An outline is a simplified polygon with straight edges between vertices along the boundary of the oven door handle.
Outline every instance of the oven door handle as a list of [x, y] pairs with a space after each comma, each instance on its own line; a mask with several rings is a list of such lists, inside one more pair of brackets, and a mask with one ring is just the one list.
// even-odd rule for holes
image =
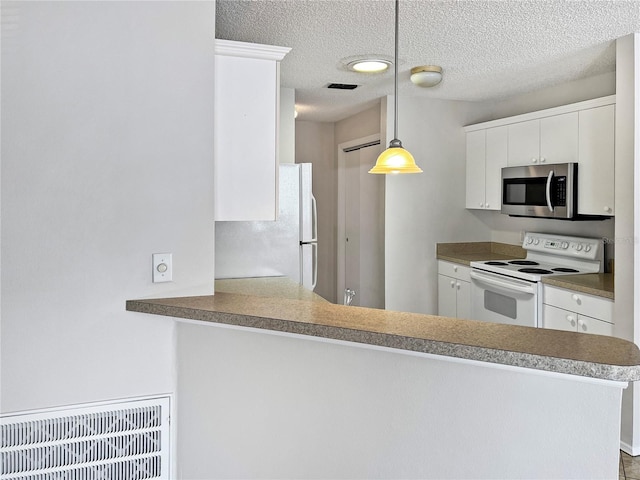
[[515, 291], [523, 293], [531, 294], [535, 293], [535, 284], [516, 284], [509, 281], [501, 281], [499, 278], [489, 277], [478, 272], [471, 270], [470, 275], [471, 279], [476, 281], [480, 283], [483, 283], [509, 291]]
[[554, 208], [551, 201], [551, 183], [554, 175], [554, 171], [552, 170], [551, 170], [548, 175], [546, 183], [546, 199], [547, 205], [550, 211], [553, 212]]

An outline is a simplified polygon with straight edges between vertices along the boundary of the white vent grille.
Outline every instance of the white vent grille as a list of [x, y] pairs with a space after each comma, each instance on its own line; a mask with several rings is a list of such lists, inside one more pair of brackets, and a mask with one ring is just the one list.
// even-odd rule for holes
[[1, 435], [0, 458], [0, 480], [125, 480], [168, 479], [169, 425], [169, 397], [158, 398], [71, 408], [51, 411], [3, 416], [0, 420]]

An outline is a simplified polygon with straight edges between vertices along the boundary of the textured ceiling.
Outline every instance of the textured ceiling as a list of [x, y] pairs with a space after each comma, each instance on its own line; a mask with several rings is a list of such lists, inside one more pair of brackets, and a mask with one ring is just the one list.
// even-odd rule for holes
[[[502, 98], [573, 80], [613, 71], [615, 67], [615, 39], [633, 32], [640, 32], [640, 0], [627, 1], [463, 0], [400, 0], [399, 95], [474, 101]], [[336, 121], [368, 107], [380, 97], [393, 93], [393, 68], [383, 74], [360, 74], [347, 70], [343, 60], [372, 53], [392, 60], [394, 51], [394, 2], [390, 0], [217, 0], [216, 38], [293, 47], [281, 64], [281, 83], [283, 87], [294, 88], [299, 120]], [[428, 89], [415, 86], [408, 80], [411, 67], [427, 64], [440, 65], [443, 69], [443, 81], [438, 86]], [[359, 88], [349, 91], [327, 90], [326, 85], [333, 82], [359, 84]]]

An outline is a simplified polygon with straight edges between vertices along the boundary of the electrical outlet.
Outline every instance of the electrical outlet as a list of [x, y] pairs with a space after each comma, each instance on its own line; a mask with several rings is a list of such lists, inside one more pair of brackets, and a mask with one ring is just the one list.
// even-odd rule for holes
[[153, 283], [166, 282], [172, 282], [172, 253], [159, 253], [152, 255], [153, 263]]

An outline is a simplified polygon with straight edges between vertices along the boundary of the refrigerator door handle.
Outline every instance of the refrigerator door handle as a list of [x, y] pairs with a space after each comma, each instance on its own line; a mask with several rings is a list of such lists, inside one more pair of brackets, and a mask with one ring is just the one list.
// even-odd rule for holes
[[317, 241], [318, 234], [317, 225], [317, 205], [316, 198], [315, 198], [312, 193], [311, 197], [312, 201], [312, 237], [311, 241], [315, 242], [316, 241]]

